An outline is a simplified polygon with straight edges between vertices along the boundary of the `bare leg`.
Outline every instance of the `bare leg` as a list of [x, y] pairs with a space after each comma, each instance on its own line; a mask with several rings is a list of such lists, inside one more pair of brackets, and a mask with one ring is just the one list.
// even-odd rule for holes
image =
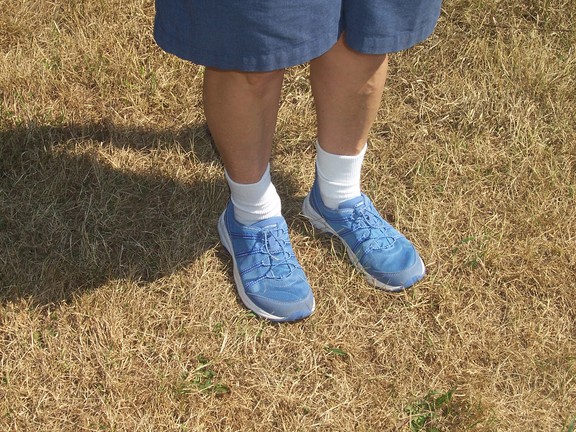
[[204, 78], [204, 108], [208, 126], [221, 156], [228, 175], [236, 182], [245, 184], [259, 182], [269, 161], [279, 105], [279, 101], [284, 71], [280, 70], [261, 73], [226, 71], [206, 67]]
[[[387, 72], [387, 55], [364, 55], [351, 50], [341, 38], [332, 49], [311, 63], [311, 80], [318, 116], [318, 133], [320, 148], [316, 155], [317, 178], [311, 192], [304, 200], [303, 214], [310, 218], [315, 227], [330, 233], [347, 233], [342, 237], [336, 234], [345, 245], [354, 264], [373, 285], [388, 291], [399, 291], [411, 286], [425, 275], [425, 267], [422, 260], [410, 242], [405, 237], [395, 234], [392, 239], [390, 228], [364, 194], [349, 202], [339, 200], [338, 194], [349, 187], [351, 192], [359, 193], [359, 185], [362, 154], [370, 128], [377, 114], [381, 99]], [[324, 195], [334, 199], [339, 206], [326, 207]]]
[[315, 303], [312, 291], [303, 271], [291, 249], [287, 224], [281, 216], [281, 202], [267, 171], [278, 110], [283, 70], [264, 73], [248, 73], [207, 69], [204, 82], [204, 105], [207, 122], [226, 169], [230, 191], [230, 201], [219, 219], [217, 227], [222, 244], [232, 256], [234, 279], [242, 302], [256, 314], [273, 321], [295, 321], [308, 316], [314, 311]]
[[326, 53], [311, 62], [311, 80], [313, 95], [315, 100], [318, 122], [318, 139], [323, 149], [329, 153], [341, 155], [358, 155], [366, 143], [370, 128], [376, 117], [380, 104], [387, 74], [388, 60], [387, 55], [368, 55], [359, 53], [349, 48], [341, 37], [337, 44]]

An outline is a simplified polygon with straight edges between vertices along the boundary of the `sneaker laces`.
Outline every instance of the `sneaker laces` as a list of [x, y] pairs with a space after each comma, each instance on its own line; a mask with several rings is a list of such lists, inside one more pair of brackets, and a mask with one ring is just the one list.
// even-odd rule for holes
[[363, 231], [362, 235], [357, 238], [357, 241], [353, 249], [356, 250], [357, 247], [369, 241], [371, 241], [364, 251], [365, 254], [375, 250], [386, 249], [391, 247], [399, 236], [386, 234], [391, 227], [386, 223], [379, 214], [366, 206], [366, 204], [355, 208], [352, 215], [352, 226], [350, 232]]
[[274, 279], [278, 280], [286, 278], [290, 276], [296, 267], [295, 263], [290, 261], [295, 257], [286, 247], [289, 243], [284, 229], [273, 226], [263, 228], [258, 234], [254, 249], [248, 253], [252, 255], [261, 254], [265, 255], [261, 261], [244, 270], [242, 274], [249, 272], [259, 267], [267, 268], [263, 274], [249, 283], [249, 286], [254, 284], [264, 279]]

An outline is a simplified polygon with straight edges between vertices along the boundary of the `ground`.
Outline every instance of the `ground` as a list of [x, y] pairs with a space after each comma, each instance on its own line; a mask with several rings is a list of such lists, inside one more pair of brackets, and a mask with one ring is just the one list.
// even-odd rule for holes
[[300, 214], [300, 205], [313, 180], [315, 119], [305, 64], [287, 71], [272, 162], [272, 176], [282, 199], [295, 250], [315, 292], [318, 309], [311, 318], [294, 324], [274, 325], [255, 317], [240, 304], [233, 284], [230, 259], [219, 242], [215, 223], [229, 196], [221, 166], [204, 122], [201, 103], [202, 68], [164, 54], [152, 40], [153, 3], [149, 0], [53, 2], [0, 0], [0, 431], [320, 430], [325, 431], [573, 431], [576, 418], [576, 50], [576, 5], [570, 0], [497, 1], [446, 0], [436, 33], [424, 43], [391, 58], [389, 80], [378, 119], [372, 131], [361, 185], [385, 216], [414, 242], [427, 264], [428, 276], [405, 294], [389, 295], [369, 286], [347, 261], [344, 249], [330, 238], [318, 234]]

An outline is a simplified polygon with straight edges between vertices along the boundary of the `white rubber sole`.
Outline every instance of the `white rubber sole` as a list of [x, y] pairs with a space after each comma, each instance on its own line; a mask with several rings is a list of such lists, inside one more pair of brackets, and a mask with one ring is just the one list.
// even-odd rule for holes
[[[339, 239], [345, 247], [350, 260], [356, 269], [361, 272], [367, 281], [369, 283], [377, 288], [390, 292], [400, 292], [408, 288], [403, 285], [397, 286], [388, 285], [378, 280], [368, 273], [360, 263], [358, 259], [352, 250], [341, 236], [328, 225], [322, 217], [314, 209], [310, 203], [309, 195], [307, 195], [304, 200], [302, 210], [303, 215], [310, 220], [311, 223], [314, 227], [322, 232], [335, 236]], [[425, 271], [425, 267], [422, 260], [418, 255], [419, 263], [421, 267], [421, 275], [420, 280], [424, 275]]]

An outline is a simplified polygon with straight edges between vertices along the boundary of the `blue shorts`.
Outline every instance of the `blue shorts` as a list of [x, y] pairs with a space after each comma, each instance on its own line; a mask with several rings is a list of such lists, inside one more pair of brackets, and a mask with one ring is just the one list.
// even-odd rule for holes
[[349, 47], [357, 51], [368, 54], [382, 54], [404, 50], [426, 39], [432, 32], [440, 15], [441, 0], [156, 0], [156, 11], [154, 35], [159, 46], [168, 52], [195, 63], [216, 68], [249, 71], [270, 71], [304, 63], [323, 54], [335, 44], [342, 32]]

